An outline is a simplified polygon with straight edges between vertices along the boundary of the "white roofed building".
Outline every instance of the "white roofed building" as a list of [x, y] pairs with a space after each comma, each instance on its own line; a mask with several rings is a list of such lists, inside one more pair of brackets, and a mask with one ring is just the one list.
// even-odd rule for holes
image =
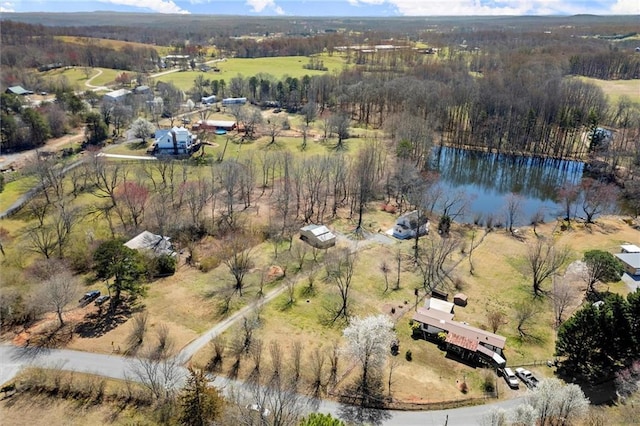
[[300, 229], [300, 238], [312, 246], [318, 248], [326, 249], [335, 245], [336, 241], [336, 237], [326, 226], [322, 225], [310, 224]]

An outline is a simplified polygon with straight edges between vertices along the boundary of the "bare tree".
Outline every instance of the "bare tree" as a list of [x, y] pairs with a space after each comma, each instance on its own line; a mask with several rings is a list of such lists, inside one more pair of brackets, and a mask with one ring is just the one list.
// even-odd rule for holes
[[511, 193], [507, 195], [505, 203], [506, 221], [506, 225], [508, 228], [509, 232], [513, 233], [513, 229], [514, 225], [519, 219], [519, 218], [522, 213], [522, 205], [523, 199], [519, 194]]
[[385, 280], [385, 286], [384, 293], [388, 292], [389, 286], [388, 276], [391, 270], [386, 260], [384, 260], [380, 263], [379, 268], [382, 273], [383, 273]]
[[338, 291], [340, 298], [340, 302], [338, 306], [332, 307], [330, 311], [332, 316], [331, 321], [333, 323], [341, 317], [347, 319], [349, 315], [351, 281], [354, 273], [357, 256], [356, 254], [347, 249], [343, 249], [335, 252], [325, 264], [326, 276], [326, 281], [335, 285]]
[[78, 286], [77, 278], [72, 275], [70, 271], [64, 269], [52, 275], [43, 283], [40, 298], [44, 306], [54, 310], [58, 316], [60, 327], [64, 326], [63, 315], [65, 307], [75, 299]]
[[344, 112], [340, 112], [332, 115], [330, 119], [329, 128], [338, 136], [338, 140], [335, 146], [335, 150], [342, 150], [346, 149], [345, 142], [343, 141], [349, 137], [349, 132], [350, 120], [348, 115]]
[[514, 318], [516, 322], [516, 327], [521, 338], [523, 339], [529, 335], [528, 329], [531, 324], [539, 312], [538, 308], [534, 303], [534, 301], [523, 301], [517, 302], [514, 306]]
[[501, 325], [506, 324], [506, 314], [502, 311], [498, 309], [488, 309], [486, 313], [487, 322], [490, 329], [491, 329], [492, 333], [496, 333]]
[[165, 401], [173, 399], [175, 392], [177, 386], [184, 374], [180, 367], [182, 360], [175, 357], [168, 357], [161, 360], [154, 359], [152, 348], [145, 353], [139, 354], [130, 362], [130, 370], [134, 378], [145, 388], [159, 401]]
[[[147, 311], [137, 314], [132, 317], [132, 329], [127, 339], [128, 345], [130, 351], [134, 351], [142, 345], [147, 330], [148, 316]], [[154, 353], [149, 353], [149, 358], [154, 358]]]
[[317, 346], [312, 354], [310, 362], [311, 364], [312, 379], [311, 381], [312, 395], [316, 398], [321, 397], [322, 388], [324, 385], [324, 375], [325, 353], [322, 349]]
[[210, 368], [214, 371], [218, 371], [222, 363], [225, 349], [226, 347], [226, 340], [221, 336], [217, 336], [211, 340], [210, 344], [213, 348], [214, 354], [210, 362]]
[[586, 221], [588, 224], [593, 223], [594, 216], [610, 211], [614, 208], [619, 192], [616, 186], [598, 181], [590, 178], [582, 179], [581, 185], [582, 195], [582, 209], [586, 216]]
[[247, 380], [251, 383], [259, 383], [261, 376], [261, 365], [263, 349], [263, 344], [262, 340], [258, 339], [254, 339], [249, 352], [254, 364], [254, 368], [249, 375]]
[[529, 245], [526, 258], [527, 262], [527, 271], [531, 276], [534, 294], [536, 297], [543, 294], [542, 286], [543, 282], [557, 272], [567, 260], [569, 256], [569, 251], [567, 247], [556, 247], [552, 240], [547, 241], [540, 239]]
[[294, 341], [291, 351], [292, 357], [291, 363], [292, 365], [292, 378], [291, 376], [292, 386], [296, 389], [300, 378], [301, 364], [302, 355], [303, 347], [301, 341]]
[[364, 149], [360, 151], [358, 158], [352, 168], [352, 192], [354, 196], [353, 202], [357, 208], [358, 220], [355, 232], [358, 236], [363, 233], [363, 216], [366, 205], [374, 195], [376, 190], [375, 173], [375, 160], [376, 154], [373, 145], [367, 145]]
[[273, 341], [270, 343], [269, 350], [271, 359], [272, 371], [272, 376], [270, 380], [270, 383], [280, 382], [282, 374], [282, 349], [278, 341]]
[[574, 215], [575, 209], [575, 204], [579, 197], [580, 189], [579, 185], [567, 183], [558, 189], [557, 196], [557, 201], [562, 204], [565, 212], [565, 218], [570, 227], [571, 219]]
[[223, 262], [227, 267], [234, 280], [234, 291], [237, 291], [241, 297], [244, 285], [244, 281], [253, 264], [250, 241], [249, 239], [234, 235], [229, 238], [225, 245], [226, 249], [224, 255]]
[[390, 398], [393, 394], [392, 389], [392, 385], [394, 384], [393, 375], [397, 368], [401, 365], [400, 360], [398, 357], [391, 357], [388, 366], [389, 370], [388, 379], [388, 394]]
[[579, 292], [570, 283], [563, 279], [554, 277], [553, 280], [553, 285], [551, 295], [554, 310], [555, 324], [558, 328], [563, 321], [563, 316], [566, 310], [575, 303]]
[[459, 241], [455, 238], [441, 238], [437, 236], [431, 236], [428, 238], [423, 239], [424, 243], [421, 247], [420, 255], [417, 261], [417, 266], [422, 278], [424, 289], [429, 292], [441, 284], [449, 275], [450, 271], [445, 269], [445, 262], [459, 245]]

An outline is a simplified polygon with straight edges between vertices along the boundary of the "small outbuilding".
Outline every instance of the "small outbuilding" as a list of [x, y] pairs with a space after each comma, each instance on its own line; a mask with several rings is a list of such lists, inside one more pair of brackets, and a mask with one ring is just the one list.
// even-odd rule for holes
[[458, 306], [464, 307], [466, 306], [468, 302], [468, 296], [462, 293], [458, 293], [454, 295], [454, 304]]
[[103, 101], [113, 103], [123, 103], [132, 92], [126, 89], [120, 89], [113, 91], [109, 92], [103, 95]]
[[326, 249], [335, 246], [336, 241], [336, 237], [326, 226], [322, 225], [310, 224], [300, 229], [300, 239], [312, 246], [316, 248]]

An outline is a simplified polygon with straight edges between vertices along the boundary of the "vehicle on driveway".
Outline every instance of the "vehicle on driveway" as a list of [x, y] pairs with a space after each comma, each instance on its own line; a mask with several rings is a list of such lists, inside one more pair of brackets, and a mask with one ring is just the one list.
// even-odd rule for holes
[[515, 389], [519, 389], [519, 382], [515, 374], [512, 369], [506, 367], [506, 368], [502, 369], [501, 372], [506, 382], [510, 388]]
[[85, 305], [98, 298], [101, 294], [99, 290], [93, 290], [84, 294], [82, 298], [79, 301], [80, 304]]
[[110, 296], [108, 295], [102, 295], [95, 300], [95, 304], [96, 306], [100, 306], [110, 299]]
[[518, 378], [522, 381], [523, 381], [528, 388], [534, 388], [536, 387], [538, 383], [538, 379], [528, 370], [521, 367], [515, 369], [515, 373]]

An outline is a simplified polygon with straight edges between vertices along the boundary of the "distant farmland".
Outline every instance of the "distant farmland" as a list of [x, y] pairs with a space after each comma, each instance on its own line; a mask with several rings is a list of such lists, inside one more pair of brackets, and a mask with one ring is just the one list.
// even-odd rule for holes
[[157, 77], [157, 81], [171, 82], [181, 89], [186, 90], [193, 86], [193, 82], [198, 74], [204, 74], [206, 78], [228, 81], [239, 74], [245, 77], [250, 77], [261, 73], [270, 75], [278, 79], [288, 76], [296, 78], [300, 78], [306, 75], [312, 76], [341, 71], [347, 64], [344, 57], [336, 55], [332, 56], [324, 55], [320, 57], [328, 71], [310, 70], [302, 67], [309, 62], [309, 58], [303, 56], [256, 58], [233, 58], [211, 64], [217, 66], [220, 71], [216, 72], [211, 71], [204, 73], [200, 71], [187, 71], [171, 73]]

